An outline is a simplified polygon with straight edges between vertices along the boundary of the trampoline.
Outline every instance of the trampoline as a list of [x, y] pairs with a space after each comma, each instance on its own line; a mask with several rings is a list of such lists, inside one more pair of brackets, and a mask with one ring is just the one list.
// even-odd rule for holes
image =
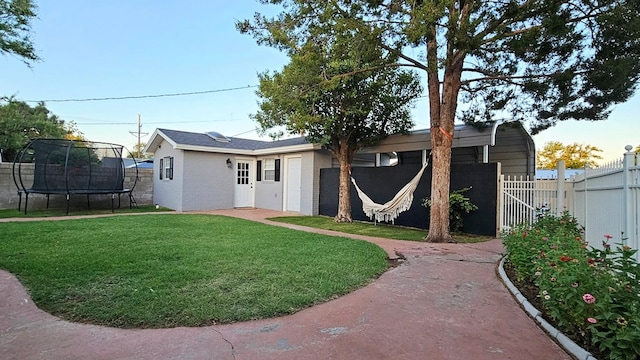
[[[22, 194], [25, 194], [24, 213], [27, 213], [29, 194], [44, 194], [47, 198], [46, 208], [49, 208], [49, 195], [62, 195], [66, 197], [66, 214], [69, 214], [69, 202], [72, 195], [87, 195], [87, 207], [90, 208], [89, 196], [98, 194], [111, 195], [111, 209], [114, 213], [116, 195], [118, 199], [118, 207], [120, 207], [120, 196], [124, 194], [129, 197], [129, 208], [137, 206], [132, 192], [138, 180], [138, 167], [125, 168], [122, 157], [124, 147], [116, 144], [75, 140], [38, 138], [32, 140], [19, 151], [13, 163], [13, 179], [18, 191], [19, 199], [18, 208], [20, 212], [22, 203]], [[124, 187], [125, 177], [134, 178], [133, 184], [128, 188]]]

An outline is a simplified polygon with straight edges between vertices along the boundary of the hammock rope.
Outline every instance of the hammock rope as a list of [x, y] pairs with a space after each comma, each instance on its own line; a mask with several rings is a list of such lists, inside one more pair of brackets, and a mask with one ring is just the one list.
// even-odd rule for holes
[[356, 190], [359, 197], [362, 201], [362, 207], [365, 214], [376, 222], [384, 221], [387, 222], [393, 222], [399, 215], [401, 213], [409, 209], [413, 201], [415, 191], [424, 171], [428, 167], [428, 162], [425, 162], [414, 178], [401, 189], [398, 192], [393, 198], [384, 204], [378, 204], [371, 200], [358, 186], [354, 178], [351, 176], [351, 180]]

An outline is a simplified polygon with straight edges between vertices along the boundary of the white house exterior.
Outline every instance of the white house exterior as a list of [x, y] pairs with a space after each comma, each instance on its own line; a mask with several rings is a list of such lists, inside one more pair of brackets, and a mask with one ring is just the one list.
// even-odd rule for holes
[[179, 211], [206, 210], [251, 207], [296, 212], [307, 215], [318, 214], [319, 173], [321, 168], [331, 166], [331, 155], [318, 145], [308, 143], [303, 137], [272, 142], [237, 138], [227, 138], [215, 133], [203, 134], [156, 128], [144, 151], [154, 154], [154, 168], [157, 172], [154, 176], [154, 203]]

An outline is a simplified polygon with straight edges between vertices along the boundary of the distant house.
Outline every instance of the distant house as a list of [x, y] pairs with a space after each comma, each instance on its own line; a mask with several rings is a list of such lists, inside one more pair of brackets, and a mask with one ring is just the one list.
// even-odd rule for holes
[[[165, 129], [155, 129], [143, 152], [154, 154], [154, 203], [180, 211], [222, 209], [252, 207], [297, 212], [307, 215], [319, 214], [320, 169], [338, 167], [338, 162], [322, 145], [310, 143], [303, 137], [274, 141], [264, 141], [224, 136], [216, 132], [196, 133]], [[452, 163], [502, 162], [502, 172], [511, 175], [534, 175], [535, 157], [533, 141], [520, 124], [506, 124], [498, 123], [486, 129], [480, 130], [466, 125], [456, 126]], [[427, 157], [430, 146], [429, 130], [418, 130], [406, 135], [392, 135], [374, 147], [363, 149], [355, 157], [352, 167], [374, 167], [419, 164]]]

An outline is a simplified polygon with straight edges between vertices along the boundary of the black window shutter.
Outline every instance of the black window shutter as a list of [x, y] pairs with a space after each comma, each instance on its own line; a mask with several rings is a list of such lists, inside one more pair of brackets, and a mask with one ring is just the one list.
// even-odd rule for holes
[[276, 181], [280, 181], [280, 159], [275, 159], [275, 163], [274, 165], [275, 169], [274, 180]]
[[170, 157], [170, 167], [169, 165], [170, 169], [169, 178], [171, 181], [173, 178], [173, 168], [174, 158], [172, 157]]
[[161, 157], [159, 164], [159, 179], [162, 180], [163, 178], [164, 166], [164, 162], [162, 158]]
[[257, 181], [261, 181], [262, 169], [262, 162], [263, 161], [259, 160], [257, 162], [256, 180]]

